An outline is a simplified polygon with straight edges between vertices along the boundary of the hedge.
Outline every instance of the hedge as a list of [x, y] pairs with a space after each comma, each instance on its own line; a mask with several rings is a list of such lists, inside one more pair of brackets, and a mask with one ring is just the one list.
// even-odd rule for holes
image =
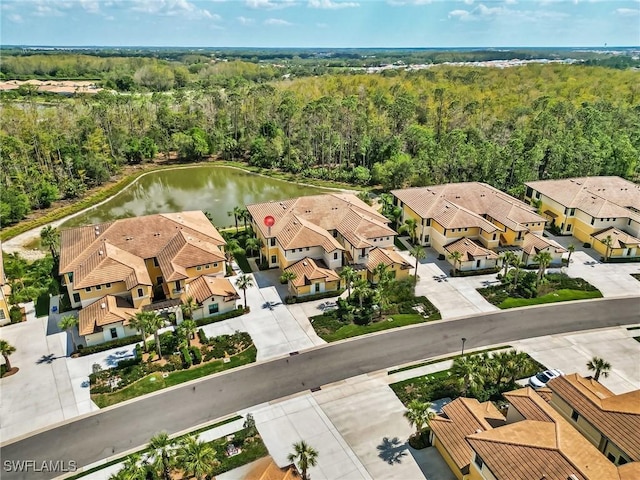
[[187, 368], [191, 367], [192, 363], [193, 363], [192, 360], [191, 355], [188, 348], [186, 347], [185, 347], [181, 349], [181, 353], [183, 362], [183, 368], [187, 369]]
[[231, 318], [237, 317], [249, 312], [249, 306], [246, 310], [240, 305], [237, 309], [232, 311], [204, 318], [196, 321], [196, 326], [201, 326], [225, 320]]
[[201, 327], [197, 332], [199, 340], [202, 345], [205, 345], [207, 342], [207, 337], [203, 329]]
[[202, 354], [201, 349], [195, 346], [193, 346], [189, 348], [193, 364], [196, 365], [200, 364], [202, 361]]
[[336, 297], [340, 296], [344, 291], [344, 289], [338, 289], [338, 290], [309, 295], [301, 296], [285, 296], [285, 303], [288, 304], [302, 303], [320, 299]]
[[84, 345], [79, 345], [77, 352], [80, 356], [84, 356], [108, 350], [114, 348], [125, 346], [143, 341], [141, 335], [135, 335], [115, 340], [98, 345], [87, 347], [82, 346]]
[[453, 276], [453, 270], [450, 270], [450, 276], [455, 277], [462, 277], [473, 276], [498, 273], [501, 269], [501, 267], [490, 268], [477, 270], [466, 271], [462, 271], [458, 270]]

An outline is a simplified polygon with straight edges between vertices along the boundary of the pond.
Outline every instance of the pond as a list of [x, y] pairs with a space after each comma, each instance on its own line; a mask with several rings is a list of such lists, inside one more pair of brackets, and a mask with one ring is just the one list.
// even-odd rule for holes
[[124, 218], [158, 213], [194, 210], [202, 210], [210, 213], [214, 223], [218, 228], [234, 225], [234, 219], [226, 213], [237, 206], [244, 207], [248, 204], [327, 192], [325, 189], [292, 183], [258, 175], [234, 168], [218, 166], [199, 166], [195, 167], [157, 171], [147, 174], [106, 202], [68, 220], [61, 225], [61, 229]]

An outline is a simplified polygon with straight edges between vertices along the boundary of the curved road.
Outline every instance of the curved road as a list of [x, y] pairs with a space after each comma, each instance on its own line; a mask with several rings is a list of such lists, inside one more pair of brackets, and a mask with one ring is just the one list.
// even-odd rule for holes
[[602, 299], [504, 311], [453, 320], [429, 323], [316, 348], [294, 356], [251, 365], [180, 387], [158, 392], [150, 396], [112, 407], [2, 446], [2, 479], [26, 478], [30, 479], [51, 478], [59, 475], [44, 471], [10, 471], [9, 462], [19, 460], [34, 460], [38, 466], [45, 460], [75, 461], [80, 467], [144, 444], [155, 433], [161, 430], [175, 433], [258, 404], [355, 376], [422, 359], [459, 351], [462, 337], [467, 337], [466, 348], [472, 348], [545, 335], [638, 323], [640, 319], [640, 297]]

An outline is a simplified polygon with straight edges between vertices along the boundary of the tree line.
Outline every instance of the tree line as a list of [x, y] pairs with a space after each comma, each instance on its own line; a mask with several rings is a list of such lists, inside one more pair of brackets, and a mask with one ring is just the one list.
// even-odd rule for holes
[[[199, 161], [212, 156], [229, 160], [243, 160], [257, 167], [294, 173], [300, 177], [330, 180], [386, 189], [463, 181], [482, 181], [521, 197], [525, 181], [585, 175], [617, 175], [634, 180], [639, 179], [640, 123], [640, 89], [637, 72], [572, 65], [535, 65], [501, 70], [464, 67], [445, 67], [415, 72], [394, 72], [390, 76], [357, 74], [329, 75], [268, 82], [246, 80], [238, 71], [245, 67], [228, 63], [211, 73], [212, 83], [205, 87], [142, 95], [106, 94], [43, 102], [34, 92], [2, 101], [3, 124], [0, 129], [1, 185], [0, 218], [3, 225], [19, 221], [33, 209], [45, 208], [58, 198], [74, 199], [83, 195], [86, 189], [104, 183], [126, 165], [152, 160], [158, 154], [177, 153], [182, 161]], [[151, 82], [159, 79], [150, 71]]]

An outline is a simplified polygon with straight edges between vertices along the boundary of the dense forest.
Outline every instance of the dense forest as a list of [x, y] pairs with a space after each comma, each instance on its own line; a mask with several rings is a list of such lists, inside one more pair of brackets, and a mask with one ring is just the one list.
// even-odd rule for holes
[[[213, 63], [195, 57], [177, 64], [146, 58], [116, 58], [90, 57], [89, 65], [111, 82], [125, 82], [135, 93], [102, 92], [96, 95], [69, 98], [41, 95], [28, 89], [2, 95], [2, 125], [0, 131], [1, 178], [0, 221], [5, 225], [19, 221], [33, 209], [45, 208], [58, 198], [80, 198], [87, 188], [102, 184], [127, 164], [137, 164], [174, 151], [186, 162], [213, 158], [244, 160], [252, 165], [295, 173], [301, 177], [325, 179], [385, 189], [459, 181], [483, 181], [520, 196], [524, 181], [582, 175], [619, 175], [637, 182], [640, 177], [640, 72], [583, 65], [539, 64], [503, 69], [443, 66], [421, 71], [392, 71], [381, 74], [344, 73], [282, 78], [277, 66], [238, 61]], [[56, 63], [73, 65], [73, 55], [62, 55]], [[36, 55], [23, 58], [33, 63], [42, 60]], [[75, 66], [85, 61], [77, 56]]]

